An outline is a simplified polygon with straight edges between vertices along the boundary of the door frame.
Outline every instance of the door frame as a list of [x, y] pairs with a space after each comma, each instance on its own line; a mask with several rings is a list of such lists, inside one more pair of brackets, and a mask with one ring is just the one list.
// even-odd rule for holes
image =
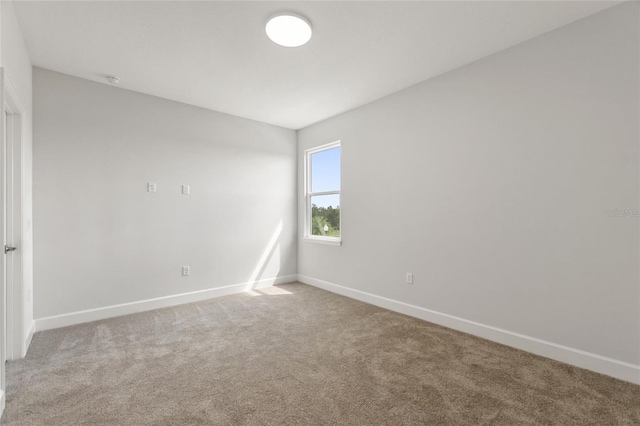
[[[6, 256], [2, 255], [0, 262], [0, 281], [2, 281], [2, 289], [0, 293], [2, 300], [0, 304], [0, 321], [2, 324], [0, 330], [0, 411], [4, 411], [6, 400], [5, 364], [7, 359], [7, 341], [6, 337], [7, 323], [6, 310], [7, 304], [7, 290], [5, 270]], [[5, 113], [3, 112], [0, 122], [0, 207], [0, 243], [5, 244], [5, 234], [6, 199], [5, 182], [6, 171], [4, 166], [6, 163], [6, 152]], [[3, 68], [0, 68], [0, 105], [5, 105], [5, 73]]]

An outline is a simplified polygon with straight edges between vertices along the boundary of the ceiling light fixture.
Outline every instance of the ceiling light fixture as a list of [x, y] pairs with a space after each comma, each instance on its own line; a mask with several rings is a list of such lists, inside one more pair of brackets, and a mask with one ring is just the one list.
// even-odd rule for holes
[[298, 47], [304, 45], [310, 40], [312, 33], [311, 25], [306, 19], [298, 15], [290, 13], [281, 14], [270, 19], [267, 23], [265, 29], [267, 36], [276, 44], [286, 47]]

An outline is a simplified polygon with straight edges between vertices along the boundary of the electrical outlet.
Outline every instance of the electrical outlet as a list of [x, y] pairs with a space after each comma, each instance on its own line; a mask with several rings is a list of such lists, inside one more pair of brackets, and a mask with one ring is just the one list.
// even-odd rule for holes
[[189, 195], [190, 193], [190, 186], [188, 185], [182, 185], [182, 194], [185, 195]]
[[408, 273], [410, 272], [406, 273], [406, 283], [409, 284], [413, 284], [413, 273]]
[[147, 186], [147, 191], [150, 192], [154, 193], [158, 191], [157, 190], [156, 183], [148, 183]]
[[182, 276], [189, 276], [190, 274], [190, 266], [182, 266]]

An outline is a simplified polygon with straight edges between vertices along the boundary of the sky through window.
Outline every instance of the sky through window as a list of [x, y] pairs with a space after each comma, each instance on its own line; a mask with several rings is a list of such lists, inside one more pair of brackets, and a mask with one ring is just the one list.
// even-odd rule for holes
[[[341, 183], [340, 178], [340, 146], [312, 154], [311, 159], [311, 192], [318, 192], [340, 190]], [[339, 206], [340, 195], [334, 194], [334, 195], [315, 196], [313, 202], [318, 207], [327, 207], [331, 206], [335, 208]]]

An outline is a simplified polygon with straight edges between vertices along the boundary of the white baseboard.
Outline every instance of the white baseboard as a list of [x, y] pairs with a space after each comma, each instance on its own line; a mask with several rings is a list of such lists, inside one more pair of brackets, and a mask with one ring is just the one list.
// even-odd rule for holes
[[298, 275], [298, 281], [316, 287], [370, 304], [394, 311], [476, 336], [535, 354], [636, 384], [640, 384], [640, 366], [591, 353], [502, 329], [494, 327], [413, 305], [320, 280], [302, 275]]
[[25, 340], [24, 354], [23, 357], [26, 356], [36, 330], [36, 322], [32, 320], [31, 326]]
[[0, 389], [0, 417], [1, 417], [4, 411], [6, 404], [6, 393], [4, 389]]
[[296, 274], [260, 280], [253, 283], [243, 283], [185, 293], [104, 307], [80, 311], [37, 319], [35, 321], [35, 331], [41, 331], [58, 328], [115, 317], [188, 303], [224, 296], [296, 281]]

